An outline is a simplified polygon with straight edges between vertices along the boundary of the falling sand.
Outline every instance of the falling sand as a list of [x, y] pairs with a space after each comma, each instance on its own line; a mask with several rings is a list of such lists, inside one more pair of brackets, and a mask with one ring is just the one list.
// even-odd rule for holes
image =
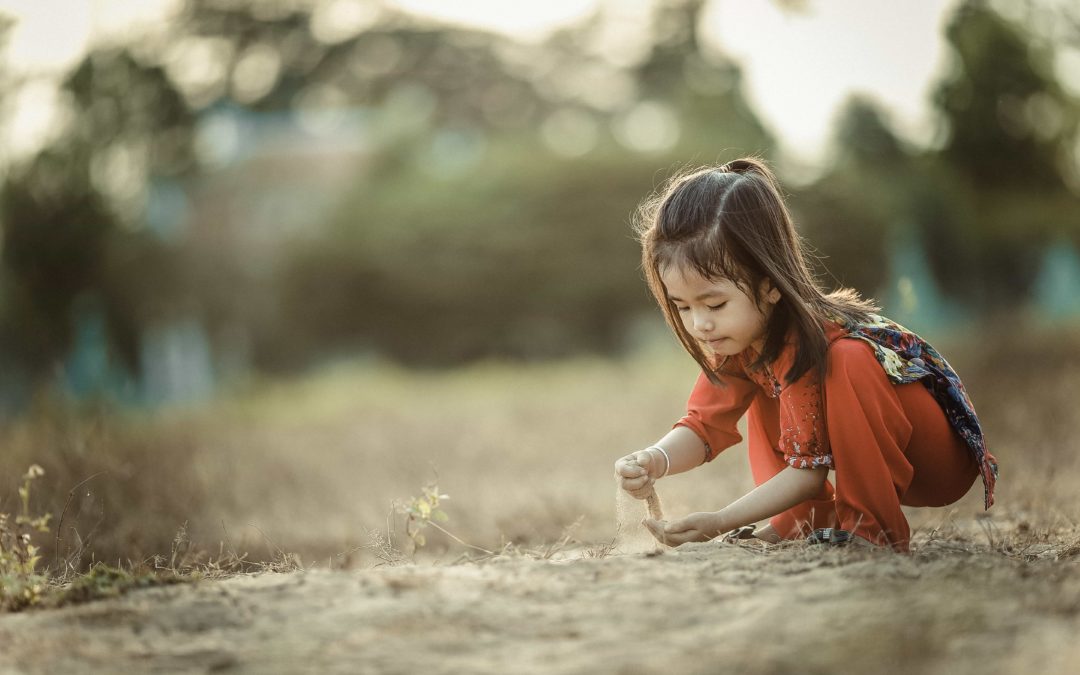
[[[643, 516], [641, 502], [619, 487], [617, 482], [616, 487], [616, 513], [617, 519], [615, 540], [617, 550], [624, 553], [632, 553], [653, 552], [661, 548], [655, 539], [642, 524]], [[648, 516], [655, 520], [663, 520], [662, 504], [654, 488], [644, 500]]]

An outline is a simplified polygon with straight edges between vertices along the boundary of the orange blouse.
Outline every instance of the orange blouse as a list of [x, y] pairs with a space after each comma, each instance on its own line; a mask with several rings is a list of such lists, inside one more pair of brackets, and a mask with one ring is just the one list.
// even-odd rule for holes
[[[723, 383], [722, 387], [712, 384], [702, 372], [699, 376], [687, 403], [687, 414], [674, 425], [691, 428], [706, 444], [706, 461], [711, 461], [723, 450], [743, 440], [735, 426], [758, 394], [778, 399], [780, 428], [779, 447], [788, 465], [798, 468], [834, 467], [828, 439], [819, 374], [816, 370], [808, 371], [794, 383], [786, 384], [786, 375], [795, 360], [794, 334], [790, 334], [776, 361], [758, 371], [748, 366], [759, 356], [752, 348], [730, 357], [717, 372]], [[827, 342], [831, 343], [847, 334], [843, 327], [833, 322], [827, 322], [825, 326]]]

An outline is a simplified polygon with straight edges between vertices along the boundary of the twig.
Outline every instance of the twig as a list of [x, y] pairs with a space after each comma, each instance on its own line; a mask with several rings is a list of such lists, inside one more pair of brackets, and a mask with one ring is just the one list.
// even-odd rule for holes
[[252, 523], [247, 524], [254, 528], [263, 536], [267, 543], [273, 546], [280, 558], [281, 564], [291, 564], [295, 568], [303, 570], [302, 560], [298, 560], [296, 556], [287, 553], [282, 549], [260, 528]]
[[452, 539], [465, 546], [471, 548], [481, 551], [489, 555], [496, 555], [494, 552], [475, 545], [469, 544], [436, 523], [432, 521], [428, 521], [428, 524], [452, 538]]
[[81, 486], [100, 475], [107, 473], [107, 471], [100, 471], [79, 482], [69, 490], [68, 496], [58, 522], [56, 530], [56, 535], [54, 543], [54, 567], [58, 565], [59, 549], [59, 544], [64, 518], [75, 493]]
[[233, 561], [239, 564], [242, 570], [247, 555], [247, 551], [242, 558], [237, 551], [229, 535], [223, 518], [220, 523], [225, 539], [224, 543], [228, 548]]

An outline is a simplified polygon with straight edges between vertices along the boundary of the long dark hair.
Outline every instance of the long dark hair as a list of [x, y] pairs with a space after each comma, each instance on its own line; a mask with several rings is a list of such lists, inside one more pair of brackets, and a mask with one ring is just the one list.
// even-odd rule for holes
[[863, 321], [880, 308], [848, 287], [826, 292], [816, 281], [807, 260], [803, 241], [796, 231], [774, 176], [762, 159], [742, 158], [719, 167], [708, 167], [674, 176], [662, 189], [639, 206], [635, 227], [642, 249], [642, 264], [648, 285], [678, 339], [713, 383], [721, 383], [716, 373], [724, 365], [710, 363], [699, 343], [685, 329], [662, 281], [660, 271], [672, 265], [694, 271], [708, 279], [729, 279], [750, 296], [761, 309], [763, 300], [757, 292], [766, 278], [782, 295], [770, 314], [762, 354], [750, 367], [758, 368], [777, 359], [789, 330], [793, 327], [797, 337], [795, 359], [785, 378], [790, 384], [815, 367], [821, 376], [827, 348], [823, 321], [838, 319], [846, 323]]

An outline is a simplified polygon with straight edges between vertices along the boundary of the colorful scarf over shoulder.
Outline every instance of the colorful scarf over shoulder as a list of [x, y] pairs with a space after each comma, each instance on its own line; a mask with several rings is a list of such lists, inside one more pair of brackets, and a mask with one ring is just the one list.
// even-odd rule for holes
[[972, 403], [959, 377], [944, 358], [931, 345], [914, 333], [887, 318], [871, 314], [871, 321], [845, 326], [850, 338], [862, 339], [873, 347], [877, 359], [892, 382], [899, 384], [920, 381], [926, 386], [945, 413], [951, 425], [966, 442], [979, 467], [984, 485], [984, 498], [986, 510], [994, 503], [993, 492], [998, 474], [997, 460], [986, 449], [984, 437]]

